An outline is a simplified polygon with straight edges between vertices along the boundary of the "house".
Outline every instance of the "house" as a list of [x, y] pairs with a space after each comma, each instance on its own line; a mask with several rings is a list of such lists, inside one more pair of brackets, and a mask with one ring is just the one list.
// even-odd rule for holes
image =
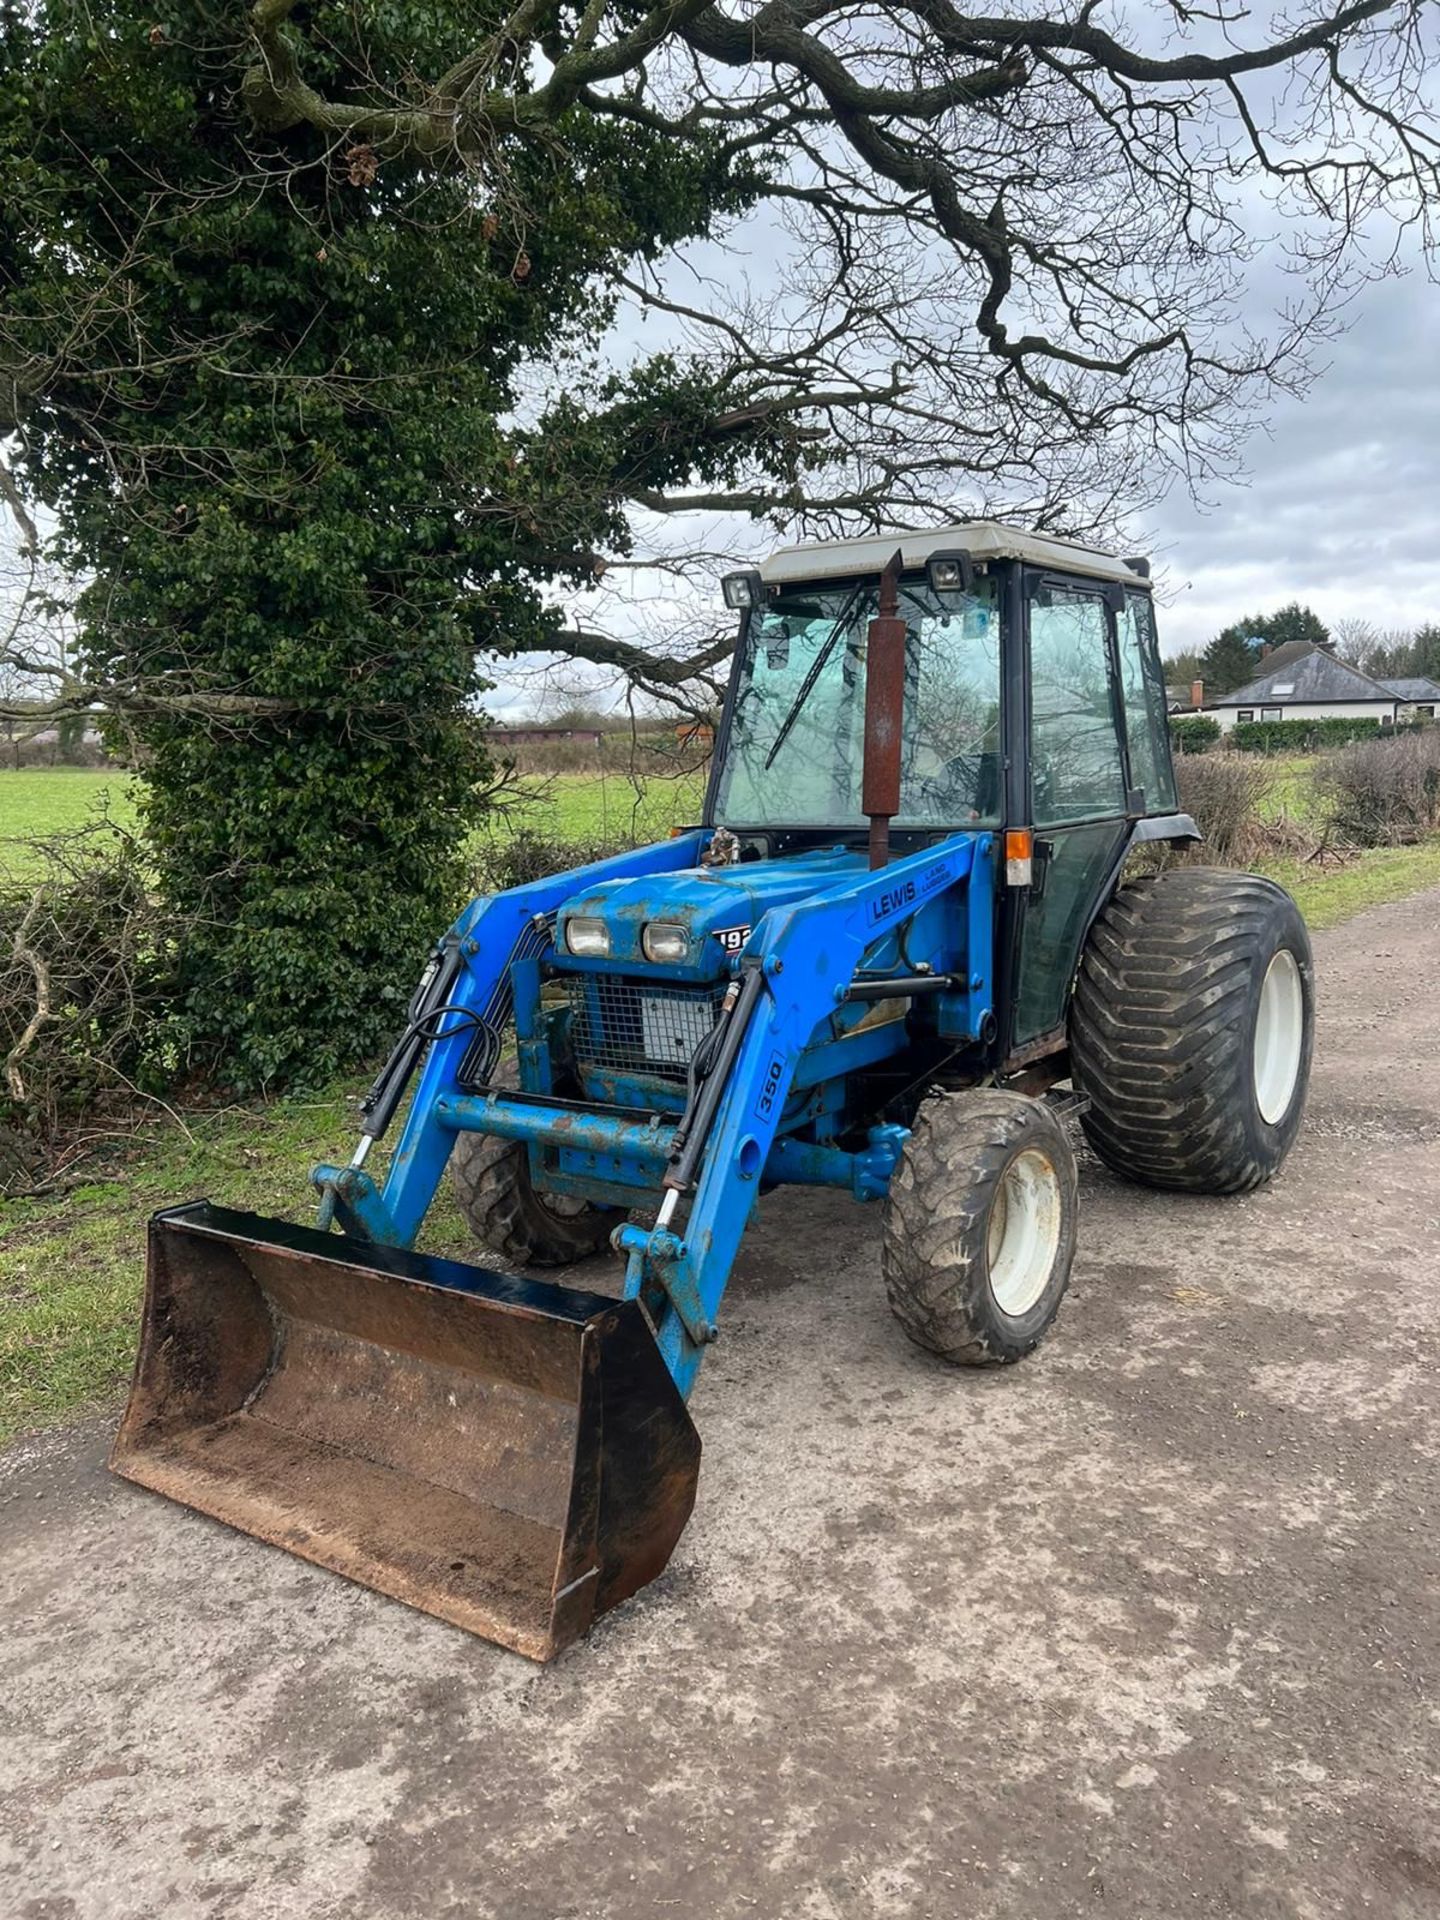
[[1390, 685], [1376, 681], [1323, 648], [1306, 642], [1292, 642], [1273, 650], [1261, 660], [1265, 671], [1241, 688], [1207, 703], [1207, 710], [1227, 733], [1236, 723], [1339, 718], [1373, 718], [1383, 725], [1394, 724], [1402, 707], [1415, 704], [1401, 698]]
[[1173, 715], [1180, 715], [1199, 710], [1204, 704], [1204, 690], [1203, 681], [1197, 678], [1186, 686], [1167, 684], [1165, 689], [1167, 712]]
[[1440, 684], [1423, 676], [1383, 680], [1378, 683], [1395, 696], [1400, 704], [1400, 718], [1419, 717], [1435, 718], [1440, 709]]
[[502, 746], [528, 746], [538, 744], [565, 743], [599, 747], [603, 737], [602, 731], [597, 728], [554, 727], [538, 725], [491, 725], [486, 738], [490, 743]]

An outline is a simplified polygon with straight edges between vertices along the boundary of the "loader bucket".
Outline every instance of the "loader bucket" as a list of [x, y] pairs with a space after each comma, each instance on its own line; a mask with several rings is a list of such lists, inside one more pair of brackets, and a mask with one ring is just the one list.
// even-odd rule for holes
[[109, 1459], [113, 1471], [265, 1541], [537, 1660], [549, 1659], [663, 1569], [693, 1507], [700, 1441], [638, 1305], [221, 1209], [204, 1202], [160, 1214], [151, 1221], [144, 1320], [132, 1391]]

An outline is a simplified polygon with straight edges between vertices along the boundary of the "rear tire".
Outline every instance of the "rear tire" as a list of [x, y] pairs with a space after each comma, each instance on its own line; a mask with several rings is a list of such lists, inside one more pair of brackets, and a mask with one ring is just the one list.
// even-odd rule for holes
[[1083, 1128], [1097, 1155], [1115, 1171], [1155, 1187], [1218, 1194], [1248, 1192], [1274, 1176], [1293, 1143], [1302, 1119], [1313, 1045], [1313, 961], [1303, 918], [1285, 890], [1257, 876], [1200, 868], [1181, 868], [1125, 886], [1098, 916], [1084, 951], [1069, 1023], [1075, 1085], [1090, 1097]]
[[[474, 1132], [459, 1132], [450, 1159], [451, 1186], [470, 1230], [482, 1245], [519, 1266], [559, 1267], [590, 1257], [607, 1248], [611, 1231], [623, 1214], [574, 1196], [541, 1194], [533, 1185], [528, 1150], [523, 1143]], [[501, 1085], [509, 1075], [496, 1077]]]
[[891, 1179], [884, 1226], [882, 1269], [889, 1303], [911, 1341], [955, 1365], [995, 1366], [1013, 1363], [1035, 1347], [1053, 1320], [1067, 1286], [1075, 1247], [1077, 1187], [1074, 1157], [1060, 1121], [1042, 1102], [1018, 1094], [988, 1088], [974, 1093], [932, 1096], [922, 1104]]

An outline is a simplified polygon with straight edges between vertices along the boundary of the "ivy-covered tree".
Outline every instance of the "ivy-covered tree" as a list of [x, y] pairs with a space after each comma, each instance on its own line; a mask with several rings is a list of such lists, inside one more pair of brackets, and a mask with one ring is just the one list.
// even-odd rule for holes
[[[182, 1057], [243, 1087], [325, 1076], [382, 1040], [426, 944], [458, 903], [466, 843], [487, 777], [475, 655], [542, 646], [553, 628], [544, 585], [587, 578], [595, 550], [623, 538], [618, 505], [628, 489], [731, 470], [731, 444], [763, 433], [693, 367], [660, 353], [620, 379], [593, 365], [616, 263], [655, 254], [746, 203], [756, 180], [748, 158], [717, 159], [714, 142], [672, 143], [641, 126], [602, 122], [572, 128], [563, 160], [541, 148], [516, 155], [502, 199], [437, 159], [332, 142], [307, 124], [260, 136], [241, 97], [234, 9], [136, 0], [53, 1], [4, 10], [1, 246], [9, 365], [45, 370], [21, 420], [14, 478], [53, 520], [55, 550], [81, 580], [74, 676], [143, 758], [145, 826], [168, 902], [191, 920], [174, 1041]], [[350, 7], [311, 6], [326, 82], [339, 85], [360, 58], [399, 67], [461, 40], [476, 11], [453, 0], [370, 9], [363, 46]], [[567, 390], [527, 390], [526, 381], [563, 351], [577, 378]]]

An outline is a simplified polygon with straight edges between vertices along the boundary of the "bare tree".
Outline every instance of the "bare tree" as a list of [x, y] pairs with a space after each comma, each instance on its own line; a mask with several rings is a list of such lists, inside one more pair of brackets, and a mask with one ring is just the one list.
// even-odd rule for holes
[[[245, 82], [253, 112], [275, 128], [305, 121], [338, 142], [449, 153], [497, 193], [517, 147], [564, 141], [564, 117], [577, 112], [664, 129], [679, 143], [719, 138], [731, 153], [765, 156], [773, 276], [713, 269], [687, 284], [663, 264], [630, 277], [635, 313], [671, 325], [690, 350], [728, 367], [747, 400], [793, 422], [798, 460], [788, 488], [756, 473], [723, 490], [645, 492], [638, 501], [651, 516], [727, 510], [824, 532], [925, 521], [942, 508], [1005, 509], [1038, 526], [1085, 532], [1154, 500], [1178, 473], [1199, 491], [1234, 474], [1244, 423], [1267, 393], [1305, 385], [1308, 348], [1331, 329], [1357, 274], [1354, 243], [1363, 233], [1388, 265], [1396, 236], [1414, 226], [1428, 240], [1440, 150], [1423, 86], [1435, 11], [1421, 0], [1359, 0], [1258, 14], [1229, 0], [1212, 10], [1155, 0], [1120, 15], [1092, 0], [986, 15], [950, 0], [764, 0], [725, 7], [702, 0], [664, 0], [642, 16], [592, 0], [564, 38], [525, 0], [448, 67], [420, 78], [371, 71], [342, 97], [312, 84], [316, 47], [291, 0], [260, 0], [251, 13], [256, 57]], [[630, 644], [589, 620], [563, 638], [568, 653], [639, 676], [660, 693], [723, 658], [723, 634], [668, 647], [646, 632]], [[1287, 232], [1293, 295], [1263, 338], [1236, 321], [1260, 207]]]
[[[576, 116], [713, 150], [718, 167], [763, 169], [761, 202], [728, 245], [635, 264], [623, 280], [620, 322], [693, 358], [735, 399], [712, 419], [718, 438], [766, 422], [771, 458], [737, 465], [729, 484], [629, 488], [631, 556], [663, 568], [697, 540], [697, 516], [733, 515], [824, 534], [918, 523], [946, 510], [1000, 511], [1058, 532], [1092, 532], [1157, 499], [1177, 476], [1198, 492], [1234, 474], [1246, 423], [1269, 394], [1304, 387], [1310, 348], [1333, 328], [1361, 270], [1357, 241], [1387, 270], [1407, 229], [1429, 238], [1440, 152], [1423, 86], [1436, 9], [1422, 0], [1305, 1], [1266, 17], [1230, 0], [1199, 10], [1178, 0], [1142, 0], [1125, 14], [1088, 0], [987, 15], [948, 0], [663, 0], [645, 13], [591, 0], [562, 31], [552, 10], [525, 1], [428, 74], [348, 64], [339, 90], [318, 18], [292, 0], [256, 0], [236, 62], [259, 142], [306, 126], [328, 141], [351, 179], [379, 176], [395, 156], [423, 154], [473, 175], [477, 207], [500, 208], [522, 236], [527, 216], [516, 159], [537, 150], [563, 157]], [[615, 553], [586, 556], [599, 591], [556, 610], [555, 651], [634, 681], [651, 697], [691, 705], [712, 698], [729, 636], [700, 610], [656, 621], [616, 590]], [[1284, 233], [1292, 293], [1262, 335], [1237, 317], [1262, 227]], [[248, 711], [245, 689], [157, 683], [72, 690], [105, 706]], [[125, 369], [89, 357], [102, 306], [107, 340], [124, 297], [124, 264], [66, 335], [70, 371], [108, 391]], [[0, 431], [54, 387], [57, 367], [9, 350], [0, 325]]]

